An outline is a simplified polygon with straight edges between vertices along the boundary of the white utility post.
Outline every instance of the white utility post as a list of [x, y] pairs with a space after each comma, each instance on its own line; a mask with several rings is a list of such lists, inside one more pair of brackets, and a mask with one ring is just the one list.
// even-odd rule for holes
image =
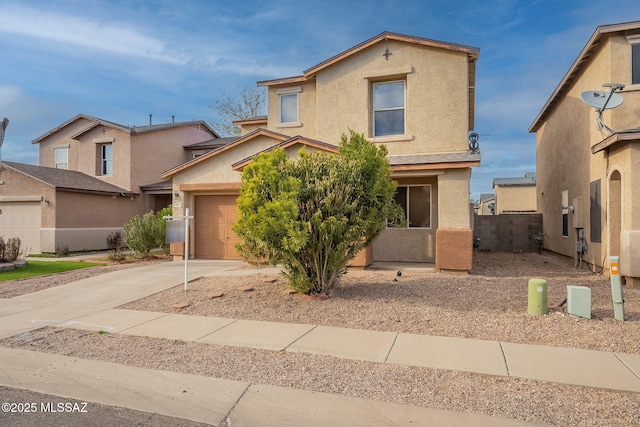
[[183, 220], [185, 224], [184, 233], [184, 290], [187, 291], [188, 289], [188, 271], [189, 249], [189, 220], [195, 217], [189, 215], [189, 208], [185, 208], [185, 216], [164, 216], [163, 219], [170, 219]]

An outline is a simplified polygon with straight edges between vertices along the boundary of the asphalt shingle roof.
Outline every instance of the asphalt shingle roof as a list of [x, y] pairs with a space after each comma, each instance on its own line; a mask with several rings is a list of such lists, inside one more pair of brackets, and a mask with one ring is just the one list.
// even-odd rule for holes
[[137, 193], [126, 190], [81, 172], [72, 170], [61, 169], [4, 161], [2, 165], [23, 174], [31, 177], [60, 190], [97, 193], [108, 194], [112, 194], [137, 195]]

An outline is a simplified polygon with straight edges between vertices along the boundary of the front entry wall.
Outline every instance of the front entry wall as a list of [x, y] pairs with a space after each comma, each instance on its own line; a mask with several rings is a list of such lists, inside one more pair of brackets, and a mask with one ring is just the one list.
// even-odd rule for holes
[[215, 259], [238, 260], [242, 259], [234, 247], [241, 240], [232, 232], [231, 228], [238, 218], [238, 212], [236, 202], [237, 195], [204, 195], [195, 197], [195, 257], [201, 259]]

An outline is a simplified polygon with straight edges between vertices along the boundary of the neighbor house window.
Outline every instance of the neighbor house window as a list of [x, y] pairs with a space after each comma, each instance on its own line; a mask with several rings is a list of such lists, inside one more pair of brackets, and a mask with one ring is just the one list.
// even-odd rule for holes
[[402, 207], [405, 212], [408, 228], [431, 228], [431, 185], [417, 185], [415, 186], [398, 186], [395, 198], [396, 202]]
[[590, 183], [590, 237], [592, 242], [601, 242], [601, 235], [602, 231], [601, 222], [602, 217], [601, 196], [601, 180], [597, 180]]
[[113, 165], [112, 144], [104, 144], [100, 145], [101, 173], [101, 175], [112, 175], [113, 169]]
[[298, 93], [292, 93], [290, 94], [286, 94], [280, 95], [280, 123], [294, 123], [298, 122]]
[[395, 82], [373, 83], [373, 121], [374, 137], [393, 135], [401, 135], [405, 133], [405, 81], [393, 81]]
[[569, 233], [568, 216], [569, 211], [568, 206], [569, 208], [568, 199], [568, 190], [563, 190], [562, 193], [562, 237], [568, 237]]
[[64, 169], [68, 169], [68, 157], [69, 147], [61, 147], [59, 148], [54, 148], [55, 168]]
[[631, 55], [632, 59], [631, 70], [631, 84], [640, 84], [640, 41], [631, 45]]

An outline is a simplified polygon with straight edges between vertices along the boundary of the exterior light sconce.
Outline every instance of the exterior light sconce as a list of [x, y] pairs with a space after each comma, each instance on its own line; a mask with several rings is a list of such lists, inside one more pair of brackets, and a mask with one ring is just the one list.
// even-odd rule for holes
[[180, 196], [181, 195], [177, 192], [174, 193], [174, 198], [179, 198]]

